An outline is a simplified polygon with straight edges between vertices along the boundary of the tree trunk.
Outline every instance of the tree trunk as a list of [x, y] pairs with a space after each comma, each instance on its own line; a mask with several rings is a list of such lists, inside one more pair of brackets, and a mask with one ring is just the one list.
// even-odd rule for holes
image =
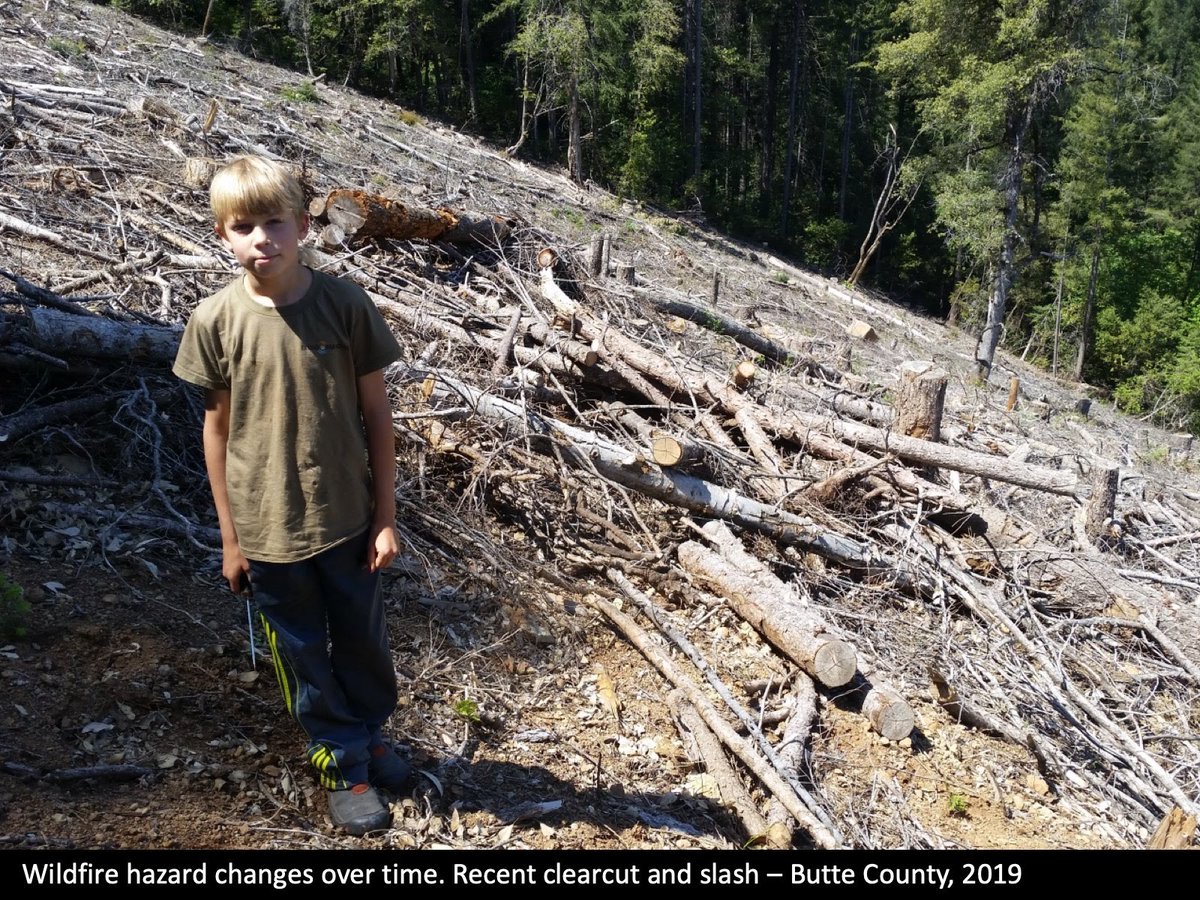
[[208, 0], [206, 11], [200, 34], [201, 38], [207, 35], [213, 9], [215, 4], [215, 0]]
[[843, 93], [843, 123], [841, 141], [841, 161], [839, 191], [838, 216], [841, 221], [846, 221], [846, 198], [849, 181], [850, 150], [852, 130], [853, 92], [854, 81], [853, 77], [854, 67], [857, 59], [860, 36], [856, 30], [851, 37]]
[[797, 101], [799, 90], [799, 72], [803, 43], [802, 29], [804, 8], [803, 0], [794, 0], [794, 16], [792, 36], [792, 57], [789, 82], [787, 137], [782, 196], [781, 235], [787, 239], [793, 176], [796, 163]]
[[576, 75], [572, 74], [569, 87], [570, 97], [569, 120], [569, 141], [567, 155], [567, 166], [572, 179], [578, 184], [582, 184], [583, 178], [582, 145], [582, 113], [579, 94], [578, 79]]
[[703, 54], [702, 50], [703, 40], [703, 17], [702, 0], [691, 0], [693, 18], [692, 29], [693, 88], [692, 131], [693, 155], [693, 176], [697, 195], [700, 191], [702, 170], [702, 108]]
[[462, 48], [467, 85], [470, 115], [473, 120], [477, 117], [478, 98], [477, 94], [475, 60], [470, 22], [470, 0], [461, 0], [461, 22], [460, 37]]
[[764, 87], [766, 96], [764, 112], [762, 147], [762, 160], [759, 183], [760, 199], [759, 206], [760, 212], [764, 219], [768, 218], [775, 179], [775, 163], [777, 104], [777, 93], [780, 47], [780, 28], [771, 28], [768, 62]]
[[1088, 286], [1081, 324], [1079, 345], [1072, 378], [1077, 382], [1083, 381], [1084, 370], [1091, 353], [1092, 344], [1094, 339], [1094, 329], [1099, 266], [1101, 251], [1101, 239], [1102, 233], [1099, 228], [1093, 244]]
[[1015, 251], [1018, 238], [1017, 225], [1024, 159], [1024, 142], [1030, 126], [1034, 109], [1034, 99], [1031, 95], [1024, 107], [1011, 120], [1008, 128], [1009, 158], [1002, 182], [1004, 191], [1005, 223], [1000, 255], [997, 266], [996, 283], [988, 305], [986, 324], [976, 349], [976, 359], [979, 377], [987, 381], [993, 367], [995, 354], [1002, 336], [1009, 294], [1016, 275]]
[[[521, 148], [528, 136], [531, 116], [529, 110], [528, 92], [529, 74], [529, 64], [527, 55], [522, 57], [523, 83], [521, 94], [521, 107], [519, 133], [517, 141], [506, 149], [505, 153], [510, 156], [515, 156]], [[535, 134], [535, 146], [538, 141]], [[532, 124], [536, 125], [536, 118]]]

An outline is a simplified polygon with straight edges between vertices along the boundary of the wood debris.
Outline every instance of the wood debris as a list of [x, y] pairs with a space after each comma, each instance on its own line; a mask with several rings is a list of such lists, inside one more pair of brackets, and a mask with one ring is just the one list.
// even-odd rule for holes
[[[217, 160], [248, 151], [304, 161], [319, 213], [334, 228], [311, 258], [369, 291], [407, 352], [390, 371], [406, 537], [431, 566], [456, 567], [510, 605], [510, 624], [540, 647], [555, 644], [537, 606], [512, 597], [554, 594], [540, 612], [579, 605], [615, 627], [648, 662], [640, 689], [672, 702], [685, 730], [698, 733], [721, 783], [746, 779], [727, 799], [747, 829], [820, 847], [931, 845], [910, 814], [900, 831], [854, 812], [852, 795], [832, 786], [833, 758], [801, 766], [801, 751], [833, 704], [848, 703], [888, 741], [900, 742], [941, 722], [1003, 736], [1065, 803], [1103, 798], [1122, 840], [1140, 846], [1171, 808], [1200, 815], [1200, 746], [1192, 735], [1200, 648], [1200, 502], [1184, 477], [1148, 475], [1129, 425], [1092, 405], [1093, 448], [998, 393], [964, 384], [970, 354], [940, 353], [924, 330], [810, 274], [779, 285], [772, 274], [799, 271], [772, 257], [751, 260], [731, 246], [686, 245], [634, 217], [639, 256], [616, 229], [587, 233], [547, 211], [546, 197], [573, 211], [579, 187], [438, 131], [420, 151], [392, 115], [357, 110], [346, 93], [323, 88], [341, 126], [335, 134], [302, 109], [261, 116], [264, 97], [181, 50], [169, 54], [203, 90], [164, 80], [150, 97], [139, 80], [65, 67], [54, 92], [31, 82], [4, 82], [0, 121], [10, 134], [9, 201], [0, 217], [0, 248], [12, 272], [0, 297], [0, 367], [21, 376], [27, 395], [2, 397], [0, 446], [26, 451], [66, 426], [124, 445], [139, 474], [137, 491], [57, 497], [52, 483], [19, 509], [24, 528], [71, 508], [115, 529], [136, 507], [201, 555], [217, 551], [196, 434], [202, 404], [167, 372], [180, 328], [198, 301], [221, 286], [232, 271], [207, 221], [205, 186]], [[797, 680], [786, 727], [765, 728], [741, 707], [734, 660], [743, 656]], [[1058, 416], [1071, 415], [1070, 391], [1022, 367], [1023, 391], [1046, 395]], [[601, 666], [595, 685], [608, 716], [626, 733], [632, 713]], [[39, 193], [17, 185], [70, 168], [76, 189]], [[896, 326], [886, 343], [861, 319], [842, 329], [855, 308]], [[662, 649], [671, 630], [692, 642], [684, 660]], [[30, 78], [43, 61], [30, 58], [11, 69]], [[859, 338], [851, 377], [844, 336]], [[13, 28], [41, 5], [18, 3]], [[640, 596], [634, 615], [612, 601]], [[699, 684], [722, 685], [719, 705]], [[551, 803], [510, 823], [558, 809]], [[56, 391], [38, 384], [53, 369]]]

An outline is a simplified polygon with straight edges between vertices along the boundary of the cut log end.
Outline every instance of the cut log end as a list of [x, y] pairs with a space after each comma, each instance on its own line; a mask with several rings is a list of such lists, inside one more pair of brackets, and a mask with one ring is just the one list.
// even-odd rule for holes
[[557, 252], [551, 248], [543, 248], [538, 254], [537, 258], [538, 264], [540, 268], [552, 268], [557, 264], [558, 258]]
[[812, 667], [809, 673], [822, 684], [828, 687], [840, 687], [850, 682], [857, 670], [857, 656], [851, 644], [837, 640], [828, 640], [813, 654]]
[[683, 460], [684, 454], [683, 444], [669, 435], [659, 433], [654, 435], [651, 442], [652, 457], [658, 465], [670, 467], [677, 465]]
[[753, 380], [757, 372], [757, 368], [755, 364], [748, 360], [744, 360], [735, 367], [732, 374], [733, 381], [736, 387], [743, 389]]
[[877, 733], [890, 741], [899, 741], [909, 736], [915, 726], [915, 719], [912, 709], [904, 699], [891, 690], [875, 688], [869, 692], [863, 704], [863, 713]]

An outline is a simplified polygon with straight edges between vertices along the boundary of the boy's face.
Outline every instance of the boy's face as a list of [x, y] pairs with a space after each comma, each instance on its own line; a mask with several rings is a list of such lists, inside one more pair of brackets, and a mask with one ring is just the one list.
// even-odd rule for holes
[[298, 219], [291, 211], [283, 210], [265, 214], [235, 214], [218, 223], [215, 229], [225, 245], [235, 256], [239, 264], [259, 281], [269, 282], [292, 273], [299, 264], [299, 242], [308, 231], [308, 218], [305, 214]]

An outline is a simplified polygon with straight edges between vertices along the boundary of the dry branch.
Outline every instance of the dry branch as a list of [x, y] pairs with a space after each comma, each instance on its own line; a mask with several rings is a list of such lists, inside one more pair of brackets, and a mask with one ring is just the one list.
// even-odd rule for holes
[[684, 474], [665, 471], [639, 461], [637, 453], [590, 432], [530, 412], [503, 399], [491, 396], [443, 373], [429, 373], [434, 380], [430, 387], [430, 397], [447, 400], [456, 406], [464, 403], [479, 413], [519, 427], [528, 435], [557, 436], [565, 442], [557, 447], [563, 458], [585, 471], [594, 471], [607, 479], [667, 503], [708, 517], [725, 519], [762, 532], [787, 543], [794, 543], [840, 564], [864, 572], [890, 576], [902, 584], [910, 584], [908, 576], [858, 542], [827, 531], [804, 518], [748, 498], [731, 489]]
[[683, 692], [676, 690], [668, 694], [668, 700], [677, 719], [694, 741], [699, 756], [709, 776], [715, 781], [721, 802], [730, 808], [740, 822], [747, 836], [752, 839], [766, 834], [768, 828], [767, 821], [758, 810], [736, 772], [725, 757], [720, 744], [695, 709], [685, 698]]
[[823, 849], [834, 849], [842, 845], [842, 839], [811, 812], [777, 772], [768, 766], [719, 714], [701, 691], [688, 679], [679, 672], [664, 651], [654, 643], [634, 621], [611, 604], [594, 595], [586, 595], [584, 601], [611, 621], [659, 671], [668, 681], [682, 692], [699, 713], [705, 722], [730, 750], [748, 767], [809, 833], [816, 844]]
[[813, 374], [835, 382], [841, 379], [840, 373], [825, 367], [810, 357], [806, 357], [755, 332], [736, 320], [712, 308], [706, 308], [684, 300], [658, 298], [647, 292], [648, 299], [660, 312], [693, 322], [716, 333], [730, 337], [740, 344], [761, 355], [766, 359], [784, 366], [803, 366]]

